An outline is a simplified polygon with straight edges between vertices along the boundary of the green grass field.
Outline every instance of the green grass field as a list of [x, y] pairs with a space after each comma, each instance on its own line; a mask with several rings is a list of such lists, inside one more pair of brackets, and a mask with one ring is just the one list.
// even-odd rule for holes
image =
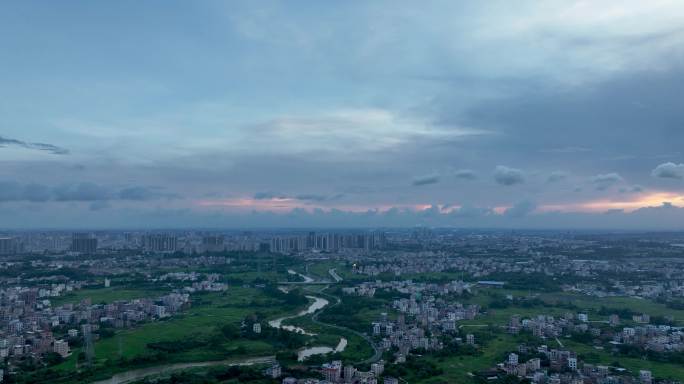
[[623, 367], [628, 369], [633, 375], [638, 375], [638, 371], [642, 369], [651, 370], [655, 378], [664, 379], [672, 379], [684, 381], [684, 367], [674, 364], [670, 364], [620, 356], [613, 356], [609, 351], [597, 349], [591, 346], [575, 342], [564, 338], [561, 342], [568, 348], [575, 351], [579, 354], [590, 354], [598, 356], [599, 360], [598, 364], [609, 365], [616, 361], [620, 363]]
[[90, 298], [93, 304], [100, 303], [110, 303], [119, 300], [130, 300], [134, 299], [155, 297], [163, 295], [169, 292], [162, 290], [158, 290], [138, 289], [128, 288], [111, 287], [107, 288], [85, 289], [74, 291], [64, 296], [50, 299], [52, 306], [57, 306], [69, 303], [78, 304], [82, 299]]
[[619, 297], [597, 298], [579, 294], [571, 293], [550, 293], [541, 295], [542, 299], [549, 302], [560, 301], [570, 302], [581, 308], [585, 308], [591, 310], [596, 310], [602, 307], [613, 308], [617, 309], [626, 308], [639, 313], [646, 313], [652, 316], [673, 316], [680, 324], [684, 323], [684, 310], [675, 310], [667, 307], [663, 304], [660, 304], [647, 299], [636, 298], [632, 297]]
[[435, 384], [440, 383], [470, 383], [474, 381], [469, 375], [470, 372], [475, 372], [491, 368], [501, 361], [501, 356], [506, 352], [514, 350], [518, 344], [515, 338], [509, 335], [503, 334], [488, 342], [487, 346], [482, 349], [482, 354], [478, 356], [457, 356], [441, 358], [431, 357], [425, 359], [434, 363], [445, 372], [442, 375], [416, 382], [417, 383]]
[[[308, 272], [311, 277], [322, 279], [332, 279], [328, 272], [330, 269], [335, 268], [339, 276], [345, 279], [348, 272], [346, 267], [346, 263], [336, 261], [332, 260], [327, 260], [329, 261], [325, 261], [314, 263], [308, 264]], [[303, 273], [305, 271], [300, 271]]]
[[[202, 296], [204, 303], [188, 310], [168, 320], [148, 323], [136, 328], [117, 331], [113, 337], [97, 341], [94, 346], [96, 362], [96, 367], [105, 368], [120, 357], [129, 358], [148, 355], [152, 352], [146, 346], [150, 343], [164, 341], [191, 340], [206, 340], [219, 327], [225, 324], [238, 325], [248, 315], [258, 312], [270, 317], [284, 314], [275, 301], [263, 294], [259, 289], [241, 288], [232, 288], [225, 294], [210, 294]], [[243, 356], [258, 356], [275, 353], [268, 341], [252, 340], [240, 340], [224, 345], [228, 351], [242, 346], [245, 352]], [[226, 358], [208, 348], [196, 348], [191, 350], [169, 355], [169, 362], [181, 361], [185, 362], [211, 360], [218, 360]], [[62, 370], [70, 370], [75, 369], [77, 349], [66, 361], [55, 367]]]
[[[630, 297], [617, 297], [597, 298], [576, 293], [562, 292], [541, 293], [537, 292], [489, 288], [480, 288], [476, 295], [468, 299], [464, 299], [462, 302], [487, 306], [494, 300], [488, 293], [493, 293], [501, 296], [510, 294], [516, 297], [525, 297], [531, 294], [536, 295], [548, 305], [544, 307], [525, 308], [512, 306], [504, 309], [493, 309], [491, 314], [482, 318], [485, 322], [494, 324], [506, 322], [511, 315], [516, 314], [523, 316], [532, 316], [540, 314], [547, 314], [557, 316], [569, 312], [584, 311], [589, 314], [591, 320], [605, 321], [609, 317], [604, 315], [598, 315], [597, 311], [603, 307], [617, 310], [626, 308], [638, 313], [646, 313], [652, 316], [673, 316], [676, 322], [680, 325], [684, 324], [684, 310], [676, 310], [668, 308], [664, 305], [650, 300]], [[576, 305], [578, 309], [574, 310], [557, 307], [559, 303]]]

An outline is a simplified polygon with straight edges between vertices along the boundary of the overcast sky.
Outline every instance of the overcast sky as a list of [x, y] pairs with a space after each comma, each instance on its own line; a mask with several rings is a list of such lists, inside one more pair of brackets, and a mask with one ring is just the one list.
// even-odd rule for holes
[[684, 4], [680, 1], [353, 1], [136, 1], [63, 1], [57, 6], [31, 1], [2, 2], [0, 15], [0, 228], [136, 227], [429, 226], [542, 228], [684, 229]]

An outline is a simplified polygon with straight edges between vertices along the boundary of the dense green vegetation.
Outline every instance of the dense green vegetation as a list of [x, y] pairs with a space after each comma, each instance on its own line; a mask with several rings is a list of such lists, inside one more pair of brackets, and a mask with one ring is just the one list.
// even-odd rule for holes
[[66, 295], [51, 299], [52, 306], [57, 306], [68, 303], [76, 304], [85, 299], [90, 299], [93, 304], [100, 303], [110, 303], [119, 300], [130, 300], [134, 299], [155, 297], [163, 295], [170, 291], [163, 289], [141, 289], [117, 287], [111, 287], [109, 288], [91, 288], [74, 291]]
[[368, 332], [371, 326], [371, 322], [377, 320], [383, 312], [388, 313], [390, 309], [387, 301], [375, 298], [348, 296], [341, 296], [341, 301], [338, 305], [332, 306], [319, 316], [320, 320], [326, 323], [334, 324], [352, 329], [361, 332]]

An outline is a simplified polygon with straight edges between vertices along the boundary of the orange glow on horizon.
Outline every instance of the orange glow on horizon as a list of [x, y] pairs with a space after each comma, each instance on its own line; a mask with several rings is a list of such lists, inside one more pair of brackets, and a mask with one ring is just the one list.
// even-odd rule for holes
[[540, 206], [538, 211], [545, 212], [549, 212], [553, 211], [562, 212], [603, 212], [611, 210], [622, 210], [630, 212], [643, 208], [660, 206], [666, 203], [670, 203], [674, 206], [680, 207], [684, 206], [684, 195], [664, 192], [655, 192], [651, 193], [642, 194], [631, 200], [619, 200], [603, 199], [580, 203], [560, 204], [553, 204]]
[[289, 211], [293, 209], [304, 209], [308, 211], [312, 211], [316, 209], [321, 209], [325, 211], [329, 211], [336, 209], [351, 212], [364, 212], [371, 211], [386, 212], [394, 208], [401, 209], [407, 209], [415, 211], [422, 211], [431, 208], [433, 205], [425, 204], [405, 204], [361, 205], [344, 205], [336, 204], [333, 206], [327, 206], [323, 205], [291, 198], [256, 199], [250, 198], [230, 198], [228, 199], [206, 200], [200, 200], [195, 202], [196, 205], [202, 207], [216, 207], [233, 208], [236, 210], [274, 211], [279, 212]]
[[[373, 211], [383, 213], [395, 209], [417, 212], [425, 211], [436, 207], [439, 213], [448, 214], [461, 209], [461, 205], [406, 204], [381, 204], [377, 205], [351, 204], [332, 204], [328, 205], [324, 202], [310, 201], [305, 201], [294, 198], [284, 198], [258, 199], [243, 197], [208, 200], [198, 200], [194, 202], [197, 207], [233, 209], [237, 211], [288, 212], [294, 209], [303, 209], [309, 212], [316, 210], [322, 210], [328, 212], [335, 210], [358, 213]], [[684, 194], [665, 192], [654, 192], [652, 193], [643, 193], [623, 200], [613, 199], [601, 199], [572, 203], [546, 204], [540, 205], [535, 212], [559, 212], [563, 213], [580, 212], [597, 213], [612, 210], [623, 210], [630, 213], [641, 208], [662, 206], [666, 202], [678, 207], [684, 207]], [[498, 215], [502, 215], [512, 206], [508, 205], [499, 205], [491, 209]]]

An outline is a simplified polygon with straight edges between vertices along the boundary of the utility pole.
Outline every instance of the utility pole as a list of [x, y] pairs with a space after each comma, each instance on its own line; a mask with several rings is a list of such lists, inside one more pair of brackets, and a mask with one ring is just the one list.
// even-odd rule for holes
[[123, 353], [122, 342], [121, 335], [117, 335], [118, 348], [118, 352], [119, 358], [121, 358], [123, 357]]
[[82, 331], [84, 339], [84, 345], [86, 361], [86, 366], [90, 368], [92, 365], [94, 357], [94, 349], [92, 339], [92, 330], [90, 324], [82, 324]]

